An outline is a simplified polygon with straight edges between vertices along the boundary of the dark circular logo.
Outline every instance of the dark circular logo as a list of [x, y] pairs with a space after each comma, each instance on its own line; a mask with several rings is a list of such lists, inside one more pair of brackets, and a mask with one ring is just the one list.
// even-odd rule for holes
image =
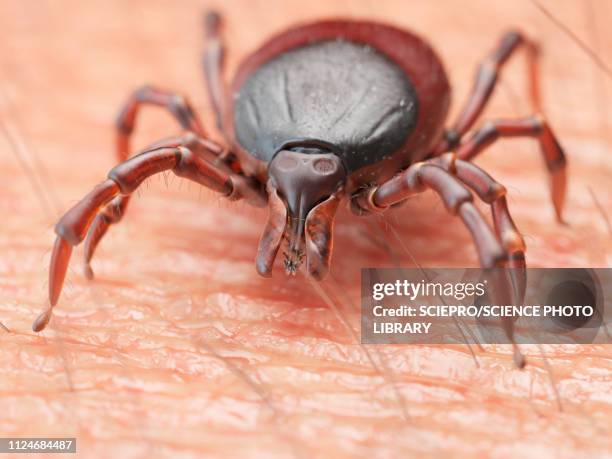
[[[604, 321], [604, 296], [601, 284], [595, 270], [584, 268], [554, 268], [550, 269], [527, 269], [525, 296], [522, 303], [513, 306], [525, 306], [525, 310], [534, 305], [539, 306], [539, 314], [534, 316], [478, 318], [477, 322], [481, 333], [487, 342], [505, 342], [504, 338], [509, 338], [512, 334], [518, 343], [537, 343], [546, 344], [569, 343], [593, 343]], [[505, 271], [501, 268], [499, 273], [495, 270], [480, 275], [489, 280], [486, 294], [478, 298], [474, 298], [474, 303], [478, 306], [484, 305], [511, 304], [516, 301], [517, 295], [512, 296], [516, 299], [507, 303], [509, 296], [506, 291], [510, 291], [522, 282], [516, 272], [506, 270], [510, 282], [504, 281], [501, 273]]]

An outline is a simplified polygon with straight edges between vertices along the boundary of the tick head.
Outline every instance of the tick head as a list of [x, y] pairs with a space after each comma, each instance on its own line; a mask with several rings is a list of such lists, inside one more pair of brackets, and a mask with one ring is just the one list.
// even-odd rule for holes
[[[281, 150], [271, 162], [268, 169], [269, 177], [268, 193], [277, 195], [270, 197], [272, 207], [272, 200], [277, 199], [281, 201], [285, 217], [285, 224], [282, 230], [282, 237], [286, 242], [284, 257], [285, 272], [289, 275], [294, 275], [305, 260], [310, 274], [320, 279], [325, 273], [331, 252], [331, 233], [333, 220], [341, 192], [346, 180], [346, 171], [339, 157], [332, 153], [308, 152], [288, 150]], [[258, 267], [260, 274], [269, 274], [270, 264], [266, 273], [259, 269], [260, 264], [258, 259]], [[262, 241], [271, 239], [264, 234]], [[260, 254], [263, 249], [260, 243]], [[273, 209], [271, 206], [271, 219]]]

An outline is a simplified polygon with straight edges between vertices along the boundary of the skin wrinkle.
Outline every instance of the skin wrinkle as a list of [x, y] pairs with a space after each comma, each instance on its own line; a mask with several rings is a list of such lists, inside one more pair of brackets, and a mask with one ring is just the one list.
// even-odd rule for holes
[[206, 350], [206, 351], [220, 360], [240, 379], [261, 398], [263, 405], [269, 410], [273, 417], [273, 421], [281, 441], [288, 443], [295, 458], [303, 458], [296, 444], [279, 423], [282, 419], [279, 412], [270, 399], [270, 394], [259, 385], [241, 369], [234, 365], [229, 359], [225, 358], [203, 341], [199, 341], [194, 338], [194, 343]]
[[[360, 339], [357, 333], [347, 318], [330, 295], [325, 288], [325, 283], [318, 283], [313, 278], [307, 277], [313, 288], [332, 309], [334, 313], [350, 335], [355, 344], [359, 346], [363, 351], [371, 365], [374, 369], [387, 383], [393, 387], [399, 410], [406, 421], [408, 422], [410, 417], [405, 401], [395, 386], [392, 376], [386, 367], [382, 356], [374, 346], [374, 349], [378, 356], [379, 364], [374, 359], [370, 351], [370, 347], [360, 343]], [[348, 300], [346, 304], [352, 304]], [[356, 308], [351, 308], [356, 311]]]
[[[349, 343], [341, 323], [304, 281], [286, 281], [277, 270], [271, 280], [259, 280], [251, 263], [265, 215], [243, 204], [230, 204], [206, 192], [199, 203], [195, 189], [172, 179], [167, 190], [161, 177], [147, 185], [122, 223], [110, 231], [94, 261], [99, 277], [93, 285], [82, 277], [78, 249], [69, 276], [72, 287], [59, 303], [50, 338], [37, 338], [28, 330], [44, 299], [47, 263], [40, 260], [52, 243], [51, 222], [40, 210], [24, 174], [6, 150], [0, 157], [5, 187], [0, 192], [0, 209], [7, 217], [0, 230], [0, 318], [14, 332], [2, 335], [0, 392], [1, 428], [6, 435], [39, 432], [61, 435], [79, 434], [79, 451], [87, 457], [150, 457], [152, 450], [159, 456], [198, 456], [285, 457], [289, 454], [273, 423], [250, 416], [265, 404], [244, 399], [237, 375], [191, 353], [194, 333], [269, 388], [294, 445], [307, 457], [389, 456], [478, 455], [493, 451], [499, 457], [548, 457], [560, 450], [574, 457], [597, 457], [610, 450], [610, 348], [606, 346], [546, 347], [567, 411], [559, 415], [537, 349], [526, 349], [530, 365], [523, 373], [513, 368], [508, 347], [492, 346], [477, 354], [483, 368], [477, 371], [465, 346], [384, 346], [378, 349], [410, 410], [412, 425], [400, 418], [396, 402], [359, 348]], [[199, 21], [189, 19], [204, 6], [147, 4], [150, 17], [144, 21], [141, 7], [109, 3], [102, 12], [93, 5], [61, 7], [46, 19], [25, 3], [30, 28], [20, 25], [25, 18], [0, 1], [0, 18], [15, 18], [14, 24], [5, 24], [7, 40], [0, 45], [0, 61], [17, 90], [15, 100], [54, 183], [62, 203], [74, 202], [103, 178], [112, 164], [112, 120], [128, 89], [149, 81], [180, 89], [203, 100], [198, 64]], [[554, 223], [538, 158], [521, 142], [508, 141], [476, 161], [509, 189], [511, 209], [521, 230], [530, 234], [527, 254], [529, 266], [610, 265], [612, 244], [586, 188], [591, 185], [605, 208], [612, 205], [605, 180], [611, 173], [605, 150], [591, 148], [593, 114], [586, 94], [580, 123], [546, 97], [544, 101], [570, 157], [570, 200], [566, 214], [572, 226], [563, 229]], [[414, 28], [431, 39], [446, 61], [456, 95], [454, 109], [471, 84], [471, 71], [504, 29], [522, 18], [508, 14], [504, 24], [483, 24], [480, 29], [456, 28], [449, 19], [458, 12], [451, 2], [447, 8], [421, 5], [413, 9], [414, 18], [399, 19], [400, 3], [384, 5], [386, 12], [361, 11]], [[470, 239], [433, 196], [424, 195], [387, 215], [423, 266], [475, 265], [476, 257]], [[278, 6], [274, 15], [262, 22], [240, 12], [245, 6], [225, 6], [231, 65], [268, 34], [306, 17], [331, 16], [347, 6]], [[365, 222], [343, 213], [338, 220], [331, 271], [350, 296], [358, 299], [359, 280], [354, 266], [383, 265], [382, 250], [358, 235]], [[176, 132], [171, 119], [144, 114], [136, 146]], [[580, 91], [579, 64], [563, 69], [544, 66], [543, 90], [552, 95], [569, 77]], [[186, 23], [181, 38], [159, 34], [160, 23]], [[37, 89], [26, 64], [34, 60], [50, 91]], [[546, 46], [545, 64], [575, 58], [569, 49], [564, 55]], [[484, 119], [511, 113], [498, 95]], [[404, 266], [411, 266], [396, 241], [385, 236]], [[519, 66], [503, 78], [509, 82], [522, 81]], [[94, 16], [100, 26], [93, 34], [82, 19]], [[473, 6], [476, 13], [504, 7], [485, 3]], [[340, 306], [352, 323], [359, 319], [347, 303]], [[76, 391], [66, 393], [66, 362]], [[50, 341], [57, 337], [66, 351], [64, 360]], [[167, 327], [166, 314], [187, 331]], [[557, 97], [567, 106], [574, 100], [561, 90]], [[68, 75], [59, 62], [84, 70]], [[437, 21], [446, 21], [448, 32], [432, 28]], [[196, 306], [183, 307], [185, 297], [194, 297]], [[11, 52], [27, 43], [32, 53]], [[527, 30], [541, 23], [527, 16]], [[211, 130], [214, 122], [209, 113], [203, 124]], [[465, 51], [453, 53], [453, 38]], [[64, 394], [78, 402], [63, 406]], [[561, 4], [559, 16], [572, 17]], [[81, 431], [75, 431], [74, 418], [81, 420]], [[121, 359], [120, 364], [108, 361], [108, 354]], [[170, 69], [180, 62], [180, 75]], [[32, 25], [42, 34], [29, 35]]]
[[[425, 278], [429, 281], [428, 275], [423, 268], [418, 262], [412, 253], [401, 238], [394, 226], [383, 217], [382, 215], [380, 221], [383, 222], [392, 233], [398, 244], [406, 254], [410, 257], [412, 264], [421, 270]], [[462, 324], [462, 320], [457, 318], [453, 317], [456, 326], [462, 336], [462, 338], [471, 354], [474, 361], [475, 366], [479, 368], [480, 364], [478, 358], [474, 352], [472, 345], [467, 339]], [[481, 343], [478, 341], [469, 328], [467, 328], [469, 334], [472, 340], [481, 351], [484, 350]], [[440, 296], [439, 298], [442, 304], [446, 304]]]
[[[376, 353], [381, 369], [378, 370], [392, 387], [400, 409], [407, 422], [409, 419], [409, 413], [404, 399], [397, 387], [397, 383], [393, 374], [389, 370], [387, 363], [386, 363], [382, 354], [374, 345], [373, 348]], [[352, 310], [359, 313], [359, 308], [346, 293], [341, 284], [330, 274], [328, 282], [335, 286], [335, 290], [344, 297], [344, 303], [350, 305]], [[359, 339], [356, 332], [351, 329], [351, 332]], [[350, 323], [346, 322], [348, 327], [350, 327]], [[367, 348], [363, 344], [362, 347]]]
[[[150, 457], [154, 451], [154, 447], [153, 443], [147, 441], [145, 425], [147, 421], [145, 416], [146, 410], [142, 398], [138, 392], [135, 392], [134, 397], [138, 406], [138, 413], [139, 417], [142, 421], [135, 423], [138, 435], [142, 442], [146, 446], [143, 457]], [[120, 369], [123, 375], [129, 378], [133, 378], [134, 372], [130, 370], [127, 359], [124, 359], [120, 352], [111, 348], [111, 350], [120, 363]], [[99, 296], [98, 296], [96, 287], [91, 289], [91, 296], [93, 299], [98, 310], [102, 310]], [[117, 333], [111, 331], [111, 336], [117, 337]]]
[[[289, 445], [293, 453], [294, 457], [299, 458], [303, 457], [299, 452], [294, 442], [286, 434], [278, 424], [280, 414], [277, 409], [272, 403], [269, 393], [253, 380], [250, 376], [237, 366], [229, 359], [224, 357], [212, 347], [203, 340], [191, 332], [189, 335], [192, 342], [196, 348], [201, 348], [211, 355], [222, 362], [236, 377], [244, 382], [248, 388], [255, 392], [262, 402], [263, 406], [267, 408], [270, 412], [278, 430], [279, 436], [282, 441], [286, 441]], [[166, 318], [163, 320], [173, 327], [179, 329], [180, 327], [172, 321]]]

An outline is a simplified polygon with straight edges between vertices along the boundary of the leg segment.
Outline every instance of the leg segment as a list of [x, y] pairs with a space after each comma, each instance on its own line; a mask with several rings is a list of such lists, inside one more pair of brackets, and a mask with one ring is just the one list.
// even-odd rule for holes
[[[90, 280], [94, 278], [94, 274], [90, 264], [98, 244], [105, 235], [111, 225], [120, 222], [125, 213], [131, 197], [130, 195], [120, 195], [115, 198], [101, 210], [94, 220], [87, 234], [84, 250], [84, 274]], [[187, 145], [184, 141], [184, 136], [159, 142], [147, 149], [150, 150], [161, 148], [177, 148], [182, 146], [193, 150], [191, 144]], [[126, 161], [128, 154], [127, 150], [124, 152], [120, 149], [118, 153], [121, 161]], [[211, 141], [211, 147], [215, 153], [219, 153], [221, 149], [214, 151], [214, 145]]]
[[203, 64], [207, 88], [210, 100], [215, 114], [217, 126], [220, 131], [224, 134], [225, 96], [225, 90], [222, 73], [224, 54], [224, 47], [220, 34], [221, 18], [218, 13], [211, 11], [206, 14], [204, 23], [205, 33], [205, 49], [203, 59]]
[[201, 123], [195, 112], [186, 98], [176, 93], [155, 88], [149, 86], [145, 86], [133, 92], [124, 106], [119, 115], [116, 123], [117, 127], [117, 152], [119, 161], [124, 161], [128, 158], [130, 151], [130, 138], [135, 126], [137, 116], [141, 107], [144, 105], [160, 106], [166, 109], [173, 115], [180, 125], [182, 129], [193, 132], [199, 136], [204, 137], [204, 132]]
[[[514, 300], [524, 289], [524, 283], [521, 282], [524, 265], [524, 243], [509, 214], [505, 197], [505, 189], [475, 165], [462, 161], [455, 161], [455, 155], [450, 154], [424, 162], [415, 164], [396, 177], [381, 185], [353, 197], [353, 210], [358, 213], [369, 212], [382, 212], [392, 205], [427, 189], [431, 189], [439, 195], [449, 212], [460, 216], [472, 235], [479, 254], [480, 264], [494, 279], [501, 296], [508, 292]], [[469, 186], [486, 202], [491, 204], [496, 230], [496, 234], [472, 202], [474, 196], [465, 185]], [[512, 320], [503, 320], [502, 324], [507, 335], [513, 344], [515, 364], [522, 368], [525, 364], [525, 360], [514, 340], [514, 326]], [[488, 269], [508, 266], [515, 268], [508, 272]]]
[[[260, 207], [265, 205], [265, 197], [255, 185], [245, 177], [233, 173], [231, 167], [224, 163], [216, 161], [222, 149], [214, 143], [198, 137], [192, 133], [158, 142], [147, 150], [184, 147], [204, 161], [213, 164], [217, 169], [231, 177], [236, 194], [243, 198], [252, 205]], [[110, 225], [118, 223], [124, 214], [130, 198], [130, 195], [122, 195], [115, 198], [100, 211], [89, 229], [85, 243], [84, 272], [87, 278], [92, 279], [93, 273], [90, 262], [100, 241], [106, 233]]]
[[95, 252], [97, 246], [106, 233], [110, 225], [118, 223], [124, 215], [127, 206], [129, 202], [129, 196], [117, 196], [96, 216], [87, 235], [84, 250], [84, 273], [87, 278], [91, 280], [95, 277], [90, 264], [92, 258]]
[[[499, 137], [536, 137], [539, 141], [546, 165], [551, 176], [551, 195], [557, 218], [560, 222], [566, 190], [566, 162], [563, 150], [549, 126], [541, 114], [542, 110], [538, 78], [538, 47], [518, 32], [512, 31], [504, 35], [496, 48], [480, 65], [473, 88], [468, 100], [452, 128], [446, 132], [446, 137], [435, 147], [433, 155], [439, 155], [460, 145], [457, 152], [460, 159], [470, 160]], [[497, 82], [499, 73], [505, 63], [522, 44], [526, 48], [528, 57], [528, 69], [529, 99], [536, 116], [514, 121], [497, 121], [486, 125], [465, 143], [461, 144], [462, 137], [470, 130], [490, 99]]]
[[495, 234], [482, 215], [474, 205], [472, 193], [458, 179], [442, 168], [430, 162], [421, 162], [413, 165], [399, 175], [378, 187], [357, 195], [353, 199], [353, 208], [359, 210], [367, 212], [380, 212], [397, 203], [415, 194], [431, 189], [438, 194], [451, 214], [460, 216], [471, 233], [477, 248], [482, 268], [490, 268], [504, 265], [507, 259], [507, 254]]
[[[183, 129], [191, 131], [203, 137], [204, 131], [197, 116], [186, 98], [178, 94], [148, 86], [145, 86], [133, 92], [120, 112], [116, 123], [117, 129], [117, 155], [119, 162], [125, 161], [130, 156], [130, 138], [135, 126], [138, 113], [143, 105], [152, 105], [166, 108], [176, 119]], [[90, 260], [96, 245], [106, 232], [110, 224], [120, 221], [126, 210], [129, 203], [129, 196], [118, 196], [97, 219], [93, 227], [95, 236], [88, 239], [86, 246], [86, 262]], [[94, 275], [87, 263], [84, 272], [89, 279]]]
[[540, 95], [537, 74], [537, 58], [538, 50], [537, 45], [527, 40], [523, 35], [516, 31], [510, 31], [503, 36], [496, 48], [480, 65], [472, 91], [466, 103], [454, 125], [446, 134], [446, 138], [436, 147], [435, 152], [440, 153], [453, 148], [460, 142], [461, 138], [473, 125], [482, 112], [488, 102], [497, 83], [500, 70], [507, 61], [522, 44], [527, 48], [529, 69], [528, 76], [530, 91], [530, 100], [534, 110], [538, 114], [541, 110]]
[[84, 239], [92, 222], [100, 210], [114, 199], [121, 195], [130, 195], [147, 178], [155, 174], [169, 170], [181, 177], [187, 178], [229, 197], [236, 197], [234, 185], [232, 177], [199, 157], [186, 148], [162, 148], [140, 154], [120, 164], [111, 170], [106, 181], [101, 183], [63, 216], [55, 227], [57, 237], [51, 258], [49, 285], [49, 308], [42, 313], [33, 324], [34, 331], [40, 331], [46, 326], [51, 316], [52, 308], [57, 304], [61, 291], [72, 249]]
[[506, 197], [506, 191], [505, 187], [493, 179], [490, 175], [474, 164], [457, 159], [455, 154], [449, 153], [431, 160], [430, 162], [453, 174], [463, 183], [475, 192], [482, 201], [490, 205], [496, 234], [508, 256], [507, 265], [513, 286], [514, 296], [518, 302], [522, 302], [525, 294], [526, 282], [525, 243], [514, 222], [509, 212]]
[[482, 201], [490, 205], [496, 233], [508, 255], [508, 267], [525, 269], [525, 243], [514, 222], [509, 212], [506, 197], [506, 188], [498, 182], [483, 170], [474, 164], [458, 159], [456, 154], [449, 153], [433, 159], [429, 163], [442, 168], [455, 176], [477, 194]]
[[519, 120], [500, 120], [487, 123], [480, 129], [476, 131], [472, 137], [457, 148], [457, 157], [466, 161], [471, 160], [500, 137], [533, 137], [538, 139], [543, 158], [550, 175], [550, 192], [557, 219], [562, 221], [562, 211], [565, 199], [566, 189], [566, 160], [564, 152], [556, 137], [547, 123], [539, 117], [532, 117]]

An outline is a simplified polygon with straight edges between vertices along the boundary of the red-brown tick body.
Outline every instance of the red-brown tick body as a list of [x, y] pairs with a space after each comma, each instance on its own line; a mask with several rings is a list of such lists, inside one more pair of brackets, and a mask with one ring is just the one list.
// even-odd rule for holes
[[[267, 205], [270, 213], [257, 250], [256, 267], [261, 276], [270, 276], [280, 246], [285, 239], [284, 266], [287, 274], [294, 274], [305, 261], [306, 273], [318, 280], [325, 276], [331, 262], [334, 218], [340, 202], [350, 202], [351, 209], [359, 215], [381, 212], [415, 194], [429, 189], [437, 193], [451, 213], [459, 216], [472, 234], [482, 267], [511, 266], [515, 291], [524, 289], [525, 245], [508, 211], [504, 187], [470, 161], [499, 137], [536, 137], [550, 173], [553, 204], [559, 220], [565, 194], [565, 155], [542, 114], [536, 70], [537, 47], [517, 32], [508, 32], [480, 65], [471, 94], [455, 122], [445, 130], [451, 90], [444, 68], [432, 48], [418, 36], [393, 26], [365, 21], [322, 21], [290, 29], [274, 37], [243, 61], [230, 85], [225, 85], [222, 75], [224, 49], [220, 36], [220, 17], [214, 13], [206, 15], [206, 45], [204, 67], [209, 94], [225, 144], [224, 148], [210, 140], [188, 101], [178, 94], [146, 86], [132, 93], [118, 117], [117, 153], [121, 163], [109, 172], [108, 178], [63, 216], [56, 226], [57, 238], [51, 260], [49, 287], [50, 306], [36, 320], [33, 327], [37, 332], [45, 327], [58, 300], [73, 247], [85, 239], [85, 273], [94, 276], [89, 264], [96, 247], [110, 225], [119, 221], [125, 212], [132, 192], [148, 177], [167, 170], [219, 192], [233, 200], [242, 198], [255, 205]], [[530, 97], [535, 116], [523, 119], [490, 121], [465, 139], [490, 98], [502, 65], [520, 46], [528, 50]], [[163, 140], [130, 159], [129, 141], [140, 108], [146, 104], [166, 107], [185, 131], [184, 135]], [[493, 226], [489, 224], [473, 202], [473, 194], [490, 206]], [[507, 323], [507, 333], [512, 337], [512, 323]]]

